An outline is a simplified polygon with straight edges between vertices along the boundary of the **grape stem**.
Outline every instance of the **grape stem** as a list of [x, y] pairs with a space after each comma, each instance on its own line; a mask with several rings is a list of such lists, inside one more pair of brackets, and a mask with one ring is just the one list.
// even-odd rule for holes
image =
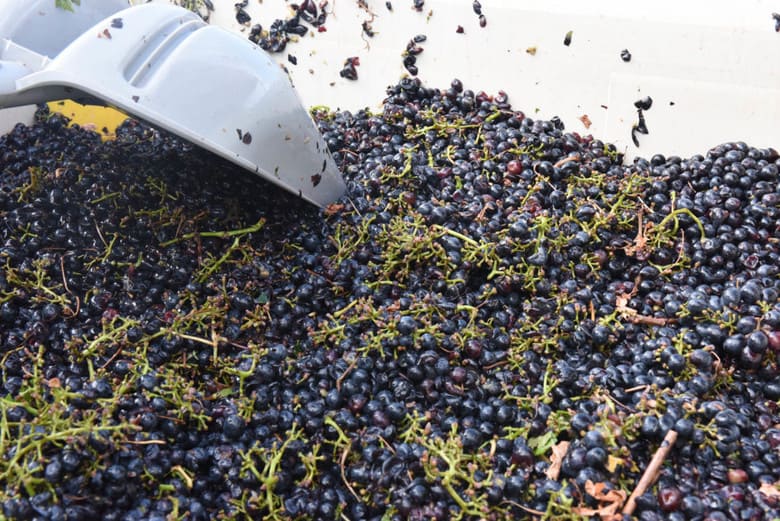
[[232, 230], [195, 232], [187, 233], [179, 237], [160, 243], [163, 248], [179, 242], [199, 237], [204, 238], [224, 238], [242, 237], [245, 235], [258, 232], [265, 224], [265, 219], [260, 219], [258, 222], [251, 226], [240, 229]]

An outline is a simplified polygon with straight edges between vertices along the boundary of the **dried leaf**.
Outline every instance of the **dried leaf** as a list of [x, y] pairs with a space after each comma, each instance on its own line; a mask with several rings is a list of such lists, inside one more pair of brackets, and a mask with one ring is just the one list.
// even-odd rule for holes
[[780, 482], [772, 484], [764, 483], [763, 482], [758, 491], [768, 497], [780, 498]]
[[627, 498], [627, 494], [625, 491], [614, 489], [607, 489], [606, 484], [602, 482], [594, 483], [588, 479], [585, 484], [585, 491], [599, 501], [604, 502], [617, 502], [622, 503]]
[[587, 114], [584, 114], [579, 118], [582, 123], [586, 129], [589, 129], [592, 124], [592, 123]]
[[324, 211], [325, 215], [330, 216], [334, 215], [342, 211], [345, 207], [343, 204], [336, 203], [332, 203], [326, 207]]
[[600, 515], [601, 509], [597, 509], [586, 507], [573, 507], [571, 511], [580, 516], [589, 517], [596, 515]]
[[552, 447], [551, 464], [546, 473], [547, 477], [552, 480], [557, 480], [560, 473], [563, 460], [568, 450], [570, 443], [567, 441], [561, 441]]
[[596, 499], [600, 504], [599, 508], [575, 507], [571, 510], [576, 514], [588, 517], [598, 515], [602, 521], [612, 521], [623, 518], [618, 512], [627, 498], [626, 492], [621, 490], [607, 489], [606, 483], [594, 483], [588, 479], [585, 485], [585, 491]]
[[619, 465], [624, 464], [625, 460], [621, 458], [609, 455], [605, 467], [610, 473], [614, 473]]

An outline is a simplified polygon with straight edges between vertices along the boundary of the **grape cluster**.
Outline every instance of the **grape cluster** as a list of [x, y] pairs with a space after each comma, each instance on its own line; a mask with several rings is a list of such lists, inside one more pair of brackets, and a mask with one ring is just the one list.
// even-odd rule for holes
[[[381, 113], [315, 111], [313, 115], [349, 186], [345, 198], [319, 211], [187, 143], [130, 120], [107, 142], [42, 109], [32, 127], [20, 125], [0, 139], [0, 349], [0, 501], [5, 518], [25, 520], [386, 519], [769, 519], [780, 516], [780, 371], [780, 195], [777, 151], [730, 142], [688, 159], [658, 156], [626, 163], [613, 145], [565, 131], [560, 121], [537, 121], [510, 107], [506, 94], [473, 93], [456, 80], [442, 91], [408, 78], [389, 88]], [[643, 474], [670, 431], [677, 436], [653, 483], [622, 513]]]
[[[318, 6], [313, 0], [305, 0], [300, 4], [291, 4], [292, 15], [285, 19], [275, 19], [266, 31], [261, 24], [255, 24], [251, 27], [248, 39], [269, 53], [279, 53], [285, 50], [288, 44], [293, 38], [306, 36], [310, 26], [320, 32], [324, 32], [328, 13], [325, 9], [327, 5], [327, 0], [323, 0]], [[237, 13], [236, 17], [239, 24], [247, 25], [251, 22], [251, 18], [243, 8], [246, 7], [247, 0], [236, 4]]]

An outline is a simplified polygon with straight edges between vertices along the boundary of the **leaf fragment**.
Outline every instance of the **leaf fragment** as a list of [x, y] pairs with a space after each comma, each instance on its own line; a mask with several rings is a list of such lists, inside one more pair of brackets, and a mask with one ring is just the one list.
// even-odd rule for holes
[[570, 444], [568, 441], [561, 441], [552, 447], [551, 465], [546, 472], [548, 479], [554, 480], [558, 479], [563, 461]]
[[571, 508], [573, 512], [579, 515], [588, 517], [598, 515], [602, 521], [616, 521], [623, 518], [618, 512], [626, 500], [627, 494], [624, 490], [608, 489], [604, 482], [595, 483], [588, 479], [585, 484], [585, 491], [596, 499], [599, 503], [599, 508], [578, 507]]
[[768, 497], [773, 498], [780, 498], [780, 481], [773, 484], [767, 483], [762, 483], [758, 491]]

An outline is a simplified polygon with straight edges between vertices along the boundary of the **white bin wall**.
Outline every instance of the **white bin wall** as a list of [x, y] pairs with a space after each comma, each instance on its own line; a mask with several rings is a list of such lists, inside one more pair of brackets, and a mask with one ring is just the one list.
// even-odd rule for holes
[[[415, 34], [425, 34], [424, 52], [418, 56], [419, 77], [429, 86], [444, 87], [456, 76], [469, 88], [494, 93], [505, 90], [514, 106], [531, 117], [548, 118], [558, 115], [570, 130], [614, 143], [629, 156], [659, 153], [683, 155], [702, 153], [719, 142], [742, 140], [757, 146], [780, 146], [780, 48], [780, 33], [775, 32], [772, 11], [780, 11], [777, 2], [766, 0], [727, 1], [702, 0], [638, 2], [621, 0], [590, 0], [586, 2], [555, 0], [481, 0], [488, 26], [480, 28], [470, 0], [426, 0], [423, 12], [412, 10], [412, 0], [392, 0], [393, 12], [388, 11], [383, 0], [367, 0], [376, 34], [372, 39], [362, 34], [361, 23], [371, 17], [355, 0], [329, 0], [326, 32], [311, 31], [276, 57], [288, 70], [305, 104], [353, 110], [365, 107], [379, 109], [386, 86], [395, 83], [405, 73], [400, 55]], [[283, 0], [250, 0], [246, 9], [253, 21], [268, 28], [275, 18], [290, 16], [289, 3]], [[235, 0], [214, 0], [212, 23], [248, 34], [249, 28], [235, 23]], [[644, 114], [650, 134], [641, 136], [638, 150], [631, 141], [631, 128], [638, 118], [632, 102], [647, 95], [654, 99], [653, 107]], [[359, 79], [353, 82], [338, 76], [345, 57], [360, 56]], [[0, 114], [0, 130], [10, 127], [23, 114]], [[628, 48], [632, 54], [631, 63], [622, 62], [619, 51]], [[562, 45], [566, 32], [572, 31], [571, 46]], [[587, 129], [580, 119], [586, 114], [592, 125]], [[297, 66], [287, 61], [288, 53], [297, 57]], [[464, 34], [456, 34], [458, 24], [464, 27]], [[525, 51], [535, 46], [535, 56]]]

